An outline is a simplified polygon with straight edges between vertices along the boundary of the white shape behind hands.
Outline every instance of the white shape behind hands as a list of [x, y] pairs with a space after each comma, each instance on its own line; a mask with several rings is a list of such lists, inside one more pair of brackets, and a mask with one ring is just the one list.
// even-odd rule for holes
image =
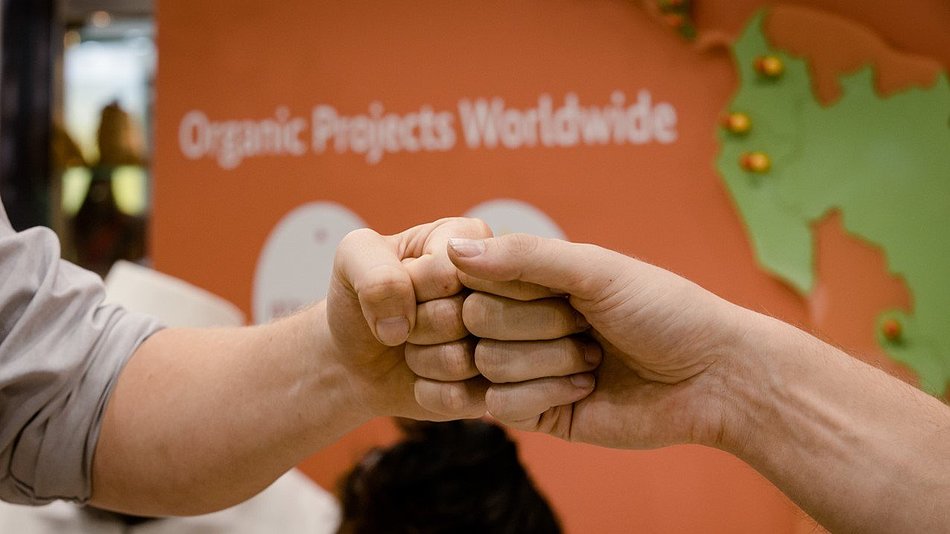
[[323, 299], [327, 295], [336, 248], [345, 235], [353, 230], [366, 226], [362, 219], [344, 206], [331, 202], [312, 202], [297, 207], [282, 218], [271, 232], [259, 256], [254, 279], [252, 305], [254, 322], [260, 324], [291, 313], [310, 303]]
[[536, 207], [526, 202], [512, 199], [494, 199], [477, 205], [469, 210], [464, 216], [481, 219], [489, 225], [496, 236], [513, 233], [525, 233], [547, 238], [565, 239], [565, 234], [552, 218]]

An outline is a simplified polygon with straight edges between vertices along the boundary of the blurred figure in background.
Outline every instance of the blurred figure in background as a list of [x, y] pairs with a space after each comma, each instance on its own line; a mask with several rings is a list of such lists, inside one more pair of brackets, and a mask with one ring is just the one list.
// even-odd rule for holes
[[535, 534], [561, 532], [559, 521], [545, 498], [537, 489], [519, 460], [516, 445], [500, 426], [478, 419], [436, 423], [397, 420], [406, 436], [404, 440], [386, 449], [373, 449], [342, 479], [340, 489], [343, 512], [340, 534], [372, 534], [385, 532], [390, 534], [489, 533]]
[[142, 134], [129, 115], [115, 100], [103, 108], [97, 138], [99, 153], [98, 162], [91, 167], [91, 177], [87, 194], [73, 221], [73, 236], [79, 265], [95, 272], [103, 277], [117, 260], [138, 261], [145, 257], [145, 222], [144, 218], [125, 213], [120, 209], [115, 196], [113, 175], [118, 167], [142, 165], [143, 151]]

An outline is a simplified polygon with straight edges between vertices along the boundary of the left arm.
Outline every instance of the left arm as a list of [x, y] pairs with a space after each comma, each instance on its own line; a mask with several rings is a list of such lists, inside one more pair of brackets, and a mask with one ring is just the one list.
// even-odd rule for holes
[[342, 363], [343, 356], [326, 349], [334, 346], [326, 321], [327, 309], [324, 302], [293, 316], [267, 325], [241, 328], [199, 329], [166, 329], [154, 335], [141, 345], [120, 375], [105, 413], [93, 467], [93, 504], [106, 508], [134, 511], [144, 515], [200, 513], [229, 506], [254, 495], [314, 451], [329, 444], [373, 416], [371, 409], [360, 402], [360, 395]]
[[395, 415], [423, 419], [474, 417], [484, 414], [484, 388], [469, 380], [472, 395], [450, 412], [425, 410], [416, 403], [412, 390], [415, 377], [406, 364], [406, 340], [425, 346], [458, 340], [468, 335], [461, 323], [462, 299], [455, 296], [462, 286], [444, 251], [449, 234], [485, 235], [486, 226], [473, 220], [449, 219], [423, 225], [394, 236], [381, 236], [367, 229], [352, 233], [339, 245], [327, 301], [286, 319], [262, 326], [226, 329], [171, 329], [158, 333], [141, 345], [121, 374], [107, 405], [94, 461], [92, 503], [101, 507], [145, 515], [197, 514], [220, 509], [250, 497], [308, 455], [376, 415]]

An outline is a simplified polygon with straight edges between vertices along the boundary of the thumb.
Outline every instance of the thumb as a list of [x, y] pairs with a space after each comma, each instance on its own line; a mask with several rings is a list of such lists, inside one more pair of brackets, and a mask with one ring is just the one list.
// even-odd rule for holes
[[[416, 299], [409, 273], [397, 254], [396, 246], [391, 240], [369, 229], [362, 229], [349, 233], [338, 247], [334, 265], [334, 275], [350, 298], [358, 301], [362, 317], [378, 341], [388, 346], [395, 346], [405, 342], [415, 322]], [[340, 318], [352, 325], [360, 322], [359, 312], [339, 310], [346, 316]], [[336, 302], [331, 299], [330, 305], [337, 311]]]
[[521, 281], [547, 287], [586, 300], [596, 299], [611, 282], [621, 275], [624, 265], [630, 258], [595, 245], [571, 243], [563, 240], [543, 238], [527, 234], [509, 234], [489, 239], [473, 239], [453, 238], [448, 241], [448, 256], [460, 271], [477, 278], [498, 282]]

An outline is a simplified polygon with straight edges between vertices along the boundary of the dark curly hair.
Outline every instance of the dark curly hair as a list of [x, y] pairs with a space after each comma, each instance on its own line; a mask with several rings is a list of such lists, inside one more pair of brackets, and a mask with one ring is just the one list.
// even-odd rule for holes
[[489, 533], [534, 534], [561, 533], [559, 521], [546, 500], [535, 487], [518, 458], [516, 445], [500, 426], [481, 420], [438, 423], [398, 421], [406, 436], [404, 440], [389, 448], [371, 450], [341, 481], [339, 489], [343, 510], [339, 534], [396, 534]]

